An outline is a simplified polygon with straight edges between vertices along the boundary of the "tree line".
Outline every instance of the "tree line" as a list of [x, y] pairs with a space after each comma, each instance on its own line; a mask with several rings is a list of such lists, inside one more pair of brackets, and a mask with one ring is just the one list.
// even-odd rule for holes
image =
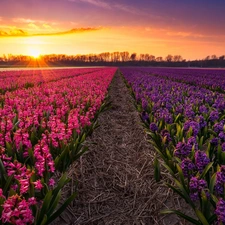
[[98, 54], [79, 54], [75, 55], [57, 54], [40, 55], [37, 59], [31, 56], [21, 55], [15, 55], [11, 54], [0, 56], [0, 65], [5, 66], [15, 65], [20, 66], [29, 66], [39, 65], [43, 62], [51, 66], [114, 66], [165, 66], [204, 67], [225, 67], [225, 55], [219, 56], [214, 55], [208, 56], [203, 59], [199, 60], [188, 60], [184, 59], [181, 55], [174, 55], [168, 54], [166, 57], [156, 56], [147, 53], [143, 54], [131, 53], [131, 54], [127, 51], [122, 52], [105, 52]]

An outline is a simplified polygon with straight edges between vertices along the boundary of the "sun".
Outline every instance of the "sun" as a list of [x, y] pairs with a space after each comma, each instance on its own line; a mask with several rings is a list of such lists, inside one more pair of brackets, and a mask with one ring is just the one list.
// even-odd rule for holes
[[40, 55], [40, 50], [38, 49], [31, 48], [33, 49], [29, 49], [29, 55], [35, 58], [38, 58]]

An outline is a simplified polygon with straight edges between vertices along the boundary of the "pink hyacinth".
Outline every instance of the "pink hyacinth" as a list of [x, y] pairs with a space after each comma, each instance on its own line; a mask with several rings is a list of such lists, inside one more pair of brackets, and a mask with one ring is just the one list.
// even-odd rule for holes
[[33, 183], [35, 187], [35, 189], [40, 190], [43, 188], [43, 184], [42, 186], [41, 180], [38, 180], [34, 182]]
[[24, 199], [18, 195], [17, 194], [12, 196], [11, 196], [4, 202], [2, 206], [3, 208], [2, 215], [1, 219], [3, 223], [18, 224], [22, 225], [31, 224], [34, 222], [34, 216], [32, 215], [32, 211], [30, 208], [29, 202], [28, 202]]

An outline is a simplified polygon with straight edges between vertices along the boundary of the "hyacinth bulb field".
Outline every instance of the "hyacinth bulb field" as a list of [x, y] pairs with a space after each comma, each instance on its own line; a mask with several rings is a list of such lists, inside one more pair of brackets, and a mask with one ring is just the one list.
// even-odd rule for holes
[[[61, 199], [61, 190], [69, 181], [66, 174], [69, 167], [86, 149], [82, 144], [85, 140], [86, 135], [94, 130], [96, 125], [95, 120], [98, 114], [104, 107], [104, 100], [107, 95], [107, 89], [115, 73], [116, 68], [96, 69], [74, 69], [56, 70], [36, 71], [30, 75], [31, 71], [9, 72], [2, 72], [1, 77], [0, 118], [0, 205], [1, 223], [14, 224], [47, 224], [54, 220], [76, 196], [75, 192], [59, 206], [59, 202]], [[56, 181], [54, 175], [61, 171], [61, 177]], [[31, 85], [26, 86], [27, 82]]]
[[[51, 224], [173, 224], [220, 225], [225, 224], [225, 70], [201, 69], [184, 69], [135, 67], [129, 68], [105, 67], [107, 68], [90, 68], [5, 71], [0, 72], [0, 224], [33, 224], [38, 225]], [[180, 199], [183, 203], [178, 210], [170, 207], [168, 203], [172, 198]], [[70, 222], [61, 216], [68, 208], [72, 215]], [[68, 174], [74, 173], [78, 183], [75, 192], [72, 187], [74, 182]], [[172, 193], [163, 200], [154, 198], [164, 194], [168, 190]], [[176, 215], [178, 220], [170, 219], [169, 215]], [[69, 194], [65, 191], [69, 188]]]
[[145, 125], [146, 131], [157, 153], [154, 163], [155, 175], [155, 180], [160, 181], [160, 169], [162, 165], [173, 180], [166, 185], [183, 198], [193, 210], [196, 216], [190, 216], [182, 212], [174, 210], [165, 210], [161, 213], [167, 214], [174, 213], [190, 222], [194, 224], [225, 224], [225, 97], [224, 92], [225, 70], [207, 70], [148, 68], [141, 68], [137, 69], [123, 68], [121, 70], [129, 88], [136, 101], [137, 108]]

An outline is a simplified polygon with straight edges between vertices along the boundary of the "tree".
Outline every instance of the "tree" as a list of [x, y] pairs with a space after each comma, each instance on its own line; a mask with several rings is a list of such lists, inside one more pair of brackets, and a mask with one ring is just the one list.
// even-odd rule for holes
[[130, 57], [131, 60], [134, 61], [136, 60], [137, 54], [136, 53], [132, 53]]
[[166, 56], [165, 59], [167, 62], [172, 62], [173, 58], [173, 56], [169, 54], [169, 55]]

